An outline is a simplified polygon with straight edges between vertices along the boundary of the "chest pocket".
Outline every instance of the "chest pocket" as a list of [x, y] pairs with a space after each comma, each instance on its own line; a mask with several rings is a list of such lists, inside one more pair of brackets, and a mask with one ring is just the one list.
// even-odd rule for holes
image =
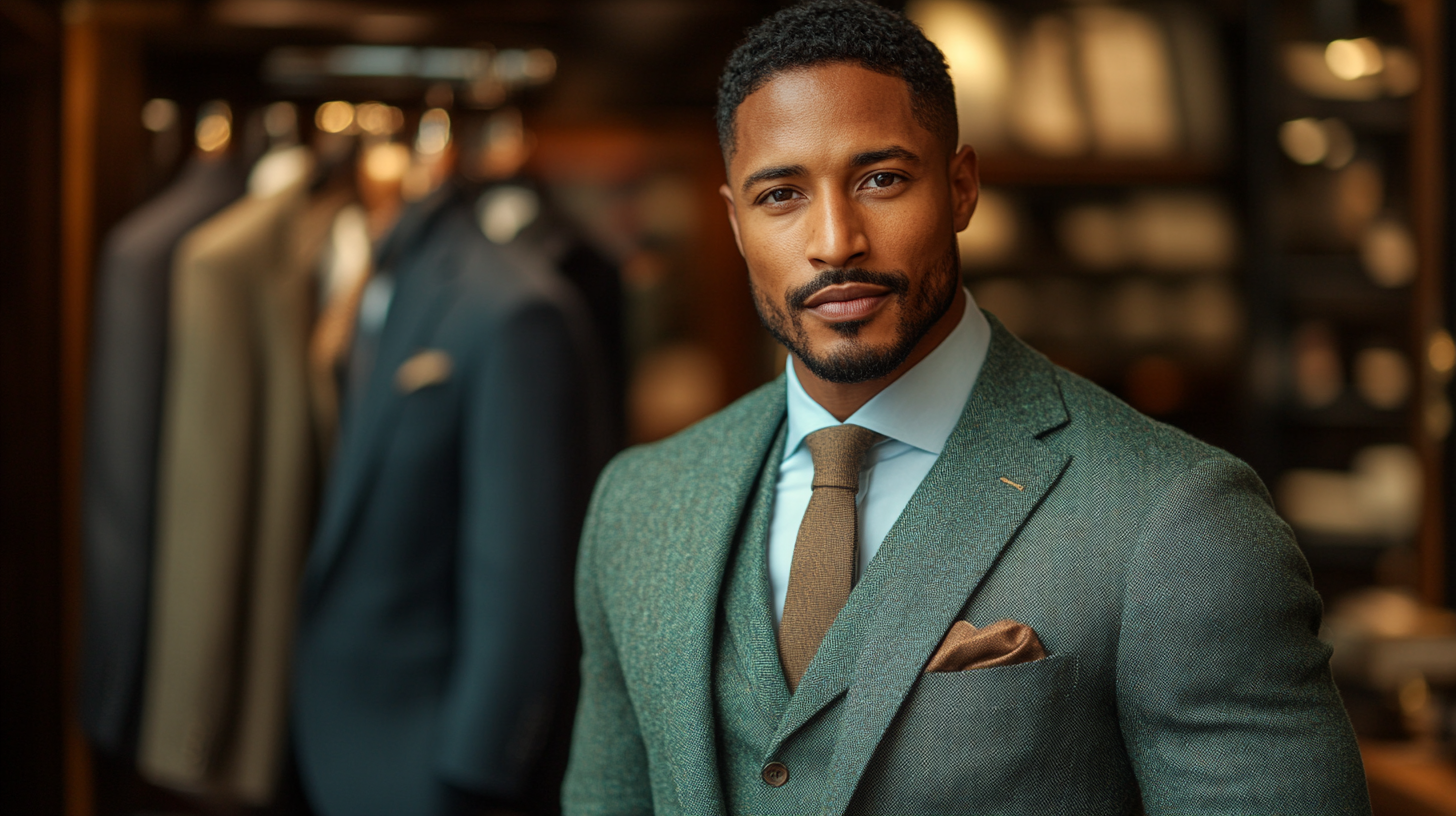
[[1068, 722], [1078, 678], [1078, 664], [1075, 656], [1063, 654], [1028, 663], [966, 671], [922, 674], [883, 739], [859, 786], [853, 812], [940, 813], [998, 814], [1019, 797], [1013, 792], [1055, 777], [1066, 760]]

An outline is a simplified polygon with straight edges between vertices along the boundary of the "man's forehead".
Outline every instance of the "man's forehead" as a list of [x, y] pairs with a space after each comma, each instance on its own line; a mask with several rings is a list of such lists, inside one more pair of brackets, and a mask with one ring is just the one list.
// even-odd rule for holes
[[848, 165], [857, 154], [899, 144], [923, 156], [933, 136], [920, 125], [913, 114], [908, 86], [903, 80], [848, 63], [832, 63], [781, 72], [748, 96], [738, 108], [735, 118], [735, 151], [729, 162], [732, 174], [749, 173], [762, 164], [825, 162]]

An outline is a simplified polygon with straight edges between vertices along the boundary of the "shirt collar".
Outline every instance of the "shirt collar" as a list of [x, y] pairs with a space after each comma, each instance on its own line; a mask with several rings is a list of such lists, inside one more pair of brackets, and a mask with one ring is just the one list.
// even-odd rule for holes
[[[967, 290], [964, 315], [955, 328], [929, 355], [875, 396], [847, 419], [845, 423], [858, 425], [938, 456], [958, 422], [986, 358], [991, 334], [989, 323]], [[786, 366], [788, 423], [784, 459], [794, 454], [805, 436], [818, 430], [841, 423], [804, 391], [790, 360]]]

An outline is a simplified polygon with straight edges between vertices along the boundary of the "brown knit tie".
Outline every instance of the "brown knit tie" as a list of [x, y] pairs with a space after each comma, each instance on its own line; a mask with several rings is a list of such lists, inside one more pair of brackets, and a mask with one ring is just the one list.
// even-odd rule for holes
[[790, 690], [795, 690], [830, 627], [847, 600], [853, 587], [857, 532], [856, 496], [864, 453], [883, 436], [860, 426], [845, 424], [822, 429], [804, 437], [814, 465], [811, 497], [797, 536], [784, 611], [779, 632], [779, 652]]

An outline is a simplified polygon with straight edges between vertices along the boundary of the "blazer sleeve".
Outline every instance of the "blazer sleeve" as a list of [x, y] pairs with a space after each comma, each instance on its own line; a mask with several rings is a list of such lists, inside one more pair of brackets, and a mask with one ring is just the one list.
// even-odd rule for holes
[[1148, 814], [1370, 814], [1361, 760], [1351, 725], [1329, 673], [1330, 648], [1317, 639], [1322, 604], [1288, 526], [1275, 514], [1263, 485], [1247, 466], [1229, 457], [1205, 459], [1175, 480], [1145, 522], [1127, 575], [1117, 663], [1117, 697], [1121, 727]]
[[651, 816], [653, 809], [647, 754], [614, 643], [602, 597], [595, 557], [600, 526], [597, 516], [612, 483], [613, 467], [609, 467], [600, 478], [583, 534], [577, 570], [576, 587], [577, 616], [582, 640], [581, 685], [568, 767], [562, 794], [564, 816]]
[[570, 574], [585, 492], [583, 468], [581, 370], [565, 314], [544, 299], [515, 309], [483, 343], [462, 420], [461, 525], [457, 562], [455, 656], [439, 721], [443, 730], [437, 762], [445, 783], [504, 800], [519, 796], [544, 742], [570, 656]]

